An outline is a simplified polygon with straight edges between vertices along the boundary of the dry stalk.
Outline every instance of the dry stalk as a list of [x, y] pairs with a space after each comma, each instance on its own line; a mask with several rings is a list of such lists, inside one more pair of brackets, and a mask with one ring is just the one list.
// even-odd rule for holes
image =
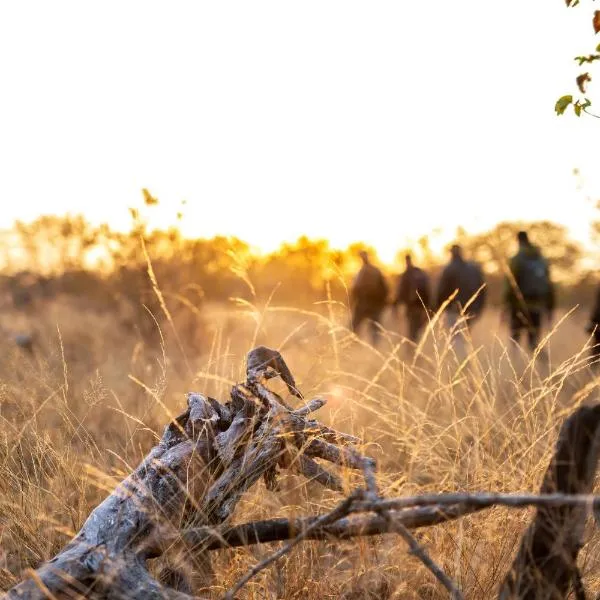
[[[228, 600], [252, 578], [306, 539], [341, 539], [394, 532], [402, 537], [412, 551], [457, 600], [463, 596], [455, 585], [408, 530], [439, 524], [494, 506], [517, 508], [535, 506], [538, 514], [524, 536], [516, 560], [500, 591], [500, 600], [565, 599], [572, 585], [579, 599], [585, 598], [576, 559], [583, 542], [583, 527], [589, 514], [600, 514], [600, 497], [590, 495], [600, 453], [600, 406], [580, 408], [565, 422], [539, 494], [447, 493], [388, 499], [379, 497], [375, 477], [376, 461], [356, 451], [357, 438], [328, 428], [307, 416], [325, 405], [320, 398], [294, 410], [266, 386], [266, 380], [280, 375], [294, 396], [303, 398], [280, 353], [262, 346], [248, 353], [247, 382], [232, 387], [230, 400], [225, 404], [196, 393], [188, 394], [188, 409], [168, 424], [161, 439], [136, 470], [93, 511], [78, 534], [53, 559], [26, 575], [25, 580], [7, 592], [8, 600], [83, 597], [97, 599], [124, 598], [158, 600], [183, 600], [192, 598], [189, 584], [184, 580], [169, 587], [151, 577], [145, 561], [162, 555], [173, 541], [182, 541], [195, 553], [207, 559], [211, 550], [262, 543], [289, 540], [282, 548], [251, 569], [225, 596]], [[290, 468], [334, 491], [342, 491], [341, 479], [314, 459], [362, 471], [365, 482], [328, 513], [320, 516], [294, 519], [275, 519], [231, 526], [230, 519], [241, 496], [262, 476], [270, 490], [277, 487], [277, 469]]]

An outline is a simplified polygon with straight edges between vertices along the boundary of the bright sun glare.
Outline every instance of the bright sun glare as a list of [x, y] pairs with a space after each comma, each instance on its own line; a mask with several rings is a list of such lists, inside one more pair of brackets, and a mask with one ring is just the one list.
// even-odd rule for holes
[[[139, 204], [141, 187], [149, 188], [162, 202], [151, 224], [161, 226], [175, 224], [182, 200], [187, 200], [181, 224], [186, 236], [235, 235], [266, 251], [302, 235], [326, 238], [339, 247], [361, 239], [377, 248], [382, 258], [391, 261], [397, 250], [439, 227], [444, 232], [431, 241], [442, 246], [460, 224], [468, 230], [487, 228], [502, 219], [551, 219], [565, 224], [584, 242], [592, 208], [586, 197], [600, 197], [596, 122], [553, 114], [554, 99], [571, 87], [575, 71], [572, 59], [589, 41], [588, 23], [558, 2], [509, 0], [494, 6], [494, 26], [489, 23], [490, 6], [480, 2], [449, 3], [438, 0], [427, 3], [306, 2], [300, 5], [272, 2], [242, 3], [127, 3], [33, 2], [5, 3], [0, 10], [0, 50], [7, 59], [0, 64], [3, 93], [0, 101], [2, 226], [43, 213], [82, 212], [92, 220], [128, 227], [128, 207]], [[586, 186], [578, 190], [572, 168], [579, 167]], [[528, 58], [543, 49], [542, 60]]]

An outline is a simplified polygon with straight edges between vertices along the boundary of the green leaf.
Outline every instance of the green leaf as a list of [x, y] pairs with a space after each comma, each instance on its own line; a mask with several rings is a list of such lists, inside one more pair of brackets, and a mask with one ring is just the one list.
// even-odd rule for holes
[[562, 115], [565, 111], [568, 106], [573, 102], [573, 95], [564, 95], [556, 102], [555, 106], [555, 110], [558, 115]]
[[598, 44], [598, 46], [596, 48], [596, 52], [600, 52], [600, 44]]
[[578, 56], [573, 59], [578, 62], [579, 66], [583, 65], [585, 63], [591, 63], [597, 60], [600, 60], [600, 54], [591, 54], [593, 55], [583, 56]]
[[589, 107], [591, 103], [589, 99], [585, 98], [583, 103], [579, 100], [573, 105], [574, 111], [577, 116], [580, 117], [582, 112], [585, 112], [585, 109]]

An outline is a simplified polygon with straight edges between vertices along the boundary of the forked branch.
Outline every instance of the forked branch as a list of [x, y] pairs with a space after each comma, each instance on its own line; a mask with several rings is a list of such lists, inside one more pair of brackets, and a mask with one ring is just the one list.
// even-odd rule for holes
[[[189, 597], [176, 590], [163, 586], [151, 576], [146, 567], [146, 560], [163, 554], [170, 540], [179, 533], [182, 523], [186, 527], [217, 527], [226, 525], [243, 493], [263, 476], [271, 488], [275, 487], [277, 468], [294, 467], [296, 471], [333, 490], [342, 491], [341, 479], [302, 453], [322, 434], [332, 448], [336, 442], [347, 444], [356, 439], [333, 430], [305, 417], [325, 404], [323, 400], [315, 399], [295, 411], [266, 386], [266, 381], [275, 376], [281, 376], [292, 396], [302, 398], [294, 379], [279, 352], [261, 346], [248, 354], [246, 383], [233, 386], [230, 400], [225, 404], [196, 393], [188, 394], [188, 409], [167, 426], [159, 444], [153, 448], [137, 469], [125, 480], [93, 511], [80, 531], [58, 555], [29, 574], [25, 580], [7, 593], [8, 598], [40, 599], [49, 597], [132, 598], [158, 599]], [[374, 461], [344, 447], [334, 462], [365, 470], [368, 489], [372, 492]], [[204, 542], [199, 542], [197, 551], [205, 551]]]

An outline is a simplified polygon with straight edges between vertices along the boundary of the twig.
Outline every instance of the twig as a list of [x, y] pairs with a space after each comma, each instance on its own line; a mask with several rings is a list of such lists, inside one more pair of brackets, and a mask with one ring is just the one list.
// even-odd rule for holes
[[321, 398], [316, 398], [312, 399], [304, 406], [300, 408], [293, 411], [296, 416], [300, 416], [302, 417], [307, 415], [320, 409], [326, 404], [326, 400]]
[[342, 480], [336, 475], [329, 472], [318, 464], [317, 462], [304, 455], [300, 455], [297, 460], [296, 464], [294, 466], [298, 471], [301, 474], [309, 480], [313, 480], [326, 487], [334, 491], [343, 492], [343, 487]]
[[392, 513], [386, 509], [379, 509], [377, 512], [385, 519], [390, 530], [395, 532], [401, 536], [408, 545], [410, 553], [417, 557], [424, 565], [450, 593], [452, 600], [464, 600], [462, 593], [452, 579], [434, 562], [425, 549], [420, 545], [416, 539], [400, 521], [392, 519]]
[[416, 539], [403, 524], [390, 518], [388, 510], [382, 513], [388, 521], [391, 529], [397, 533], [405, 540], [409, 547], [410, 553], [417, 557], [433, 574], [444, 587], [450, 592], [452, 600], [464, 600], [463, 594], [452, 580], [433, 560], [428, 554], [426, 550], [420, 545]]
[[286, 554], [299, 543], [304, 540], [311, 531], [328, 524], [332, 523], [349, 514], [352, 504], [356, 501], [358, 496], [364, 493], [362, 490], [357, 490], [339, 504], [331, 511], [315, 520], [315, 522], [276, 552], [272, 554], [249, 570], [224, 596], [224, 600], [233, 600], [236, 593], [257, 574]]
[[589, 494], [564, 494], [558, 493], [554, 494], [502, 493], [441, 493], [412, 496], [400, 498], [373, 500], [358, 502], [353, 505], [351, 512], [362, 512], [383, 510], [399, 510], [410, 507], [419, 506], [431, 506], [435, 505], [444, 506], [459, 504], [472, 507], [487, 508], [495, 505], [516, 508], [522, 508], [530, 506], [558, 507], [562, 506], [579, 507], [587, 507], [591, 510], [596, 511], [600, 510], [600, 496]]
[[377, 490], [377, 485], [375, 477], [376, 461], [370, 457], [366, 457], [357, 452], [354, 448], [348, 447], [341, 447], [319, 439], [313, 439], [303, 449], [306, 455], [324, 459], [335, 464], [353, 469], [362, 471], [365, 481], [365, 485], [371, 501], [375, 501], [378, 497]]

